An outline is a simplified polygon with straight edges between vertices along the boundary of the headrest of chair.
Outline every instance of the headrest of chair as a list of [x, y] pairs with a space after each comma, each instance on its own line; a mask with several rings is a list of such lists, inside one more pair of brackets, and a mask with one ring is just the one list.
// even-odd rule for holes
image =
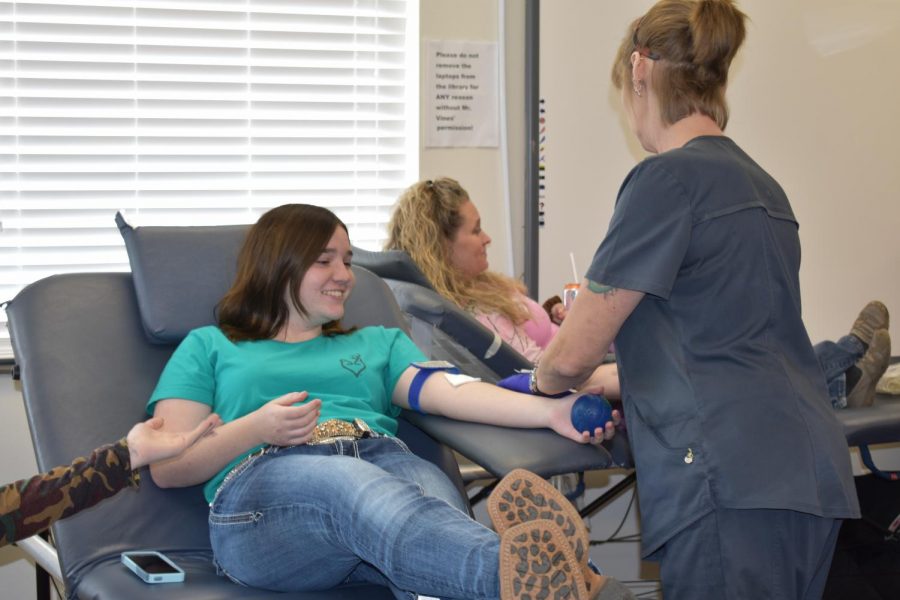
[[131, 227], [121, 214], [117, 213], [116, 222], [124, 239], [130, 263], [143, 327], [152, 342], [164, 344], [178, 343], [191, 329], [216, 323], [214, 308], [233, 282], [236, 272], [236, 258], [250, 225], [218, 226], [171, 226]]
[[406, 252], [399, 250], [390, 250], [379, 252], [368, 251], [354, 246], [353, 251], [353, 263], [363, 267], [386, 279], [392, 279], [416, 284], [433, 290], [432, 285]]

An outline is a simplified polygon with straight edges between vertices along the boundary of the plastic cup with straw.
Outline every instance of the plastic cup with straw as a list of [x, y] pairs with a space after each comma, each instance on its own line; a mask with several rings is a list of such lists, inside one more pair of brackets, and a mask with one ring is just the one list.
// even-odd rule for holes
[[563, 292], [563, 304], [567, 311], [569, 310], [578, 292], [580, 279], [579, 278], [575, 262], [574, 253], [569, 252], [573, 275], [573, 282], [565, 285]]

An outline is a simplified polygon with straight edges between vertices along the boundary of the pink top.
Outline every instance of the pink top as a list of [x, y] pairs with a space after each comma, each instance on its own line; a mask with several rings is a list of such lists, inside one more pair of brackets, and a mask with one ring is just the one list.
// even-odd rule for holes
[[475, 317], [486, 327], [499, 335], [501, 339], [523, 355], [532, 363], [536, 362], [557, 332], [559, 327], [550, 320], [549, 316], [540, 304], [523, 294], [519, 294], [519, 301], [528, 309], [531, 318], [520, 325], [516, 325], [505, 316], [497, 313], [475, 313]]

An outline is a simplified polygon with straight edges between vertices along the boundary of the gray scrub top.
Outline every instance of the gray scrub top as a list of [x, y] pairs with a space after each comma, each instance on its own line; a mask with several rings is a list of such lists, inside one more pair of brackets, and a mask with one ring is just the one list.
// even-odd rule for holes
[[586, 277], [594, 282], [647, 293], [623, 325], [616, 339], [626, 421], [637, 468], [644, 556], [652, 554], [671, 537], [716, 507], [735, 509], [789, 509], [831, 518], [858, 517], [859, 511], [845, 438], [831, 408], [824, 379], [801, 318], [799, 279], [800, 253], [798, 227], [789, 203], [779, 184], [727, 137], [709, 136], [692, 139], [686, 146], [645, 159], [631, 171], [621, 187], [607, 235], [599, 247]]

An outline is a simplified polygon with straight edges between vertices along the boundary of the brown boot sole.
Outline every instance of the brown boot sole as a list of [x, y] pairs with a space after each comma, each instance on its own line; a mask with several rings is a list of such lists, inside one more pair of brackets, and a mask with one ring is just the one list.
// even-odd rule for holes
[[539, 519], [515, 525], [507, 529], [502, 535], [500, 545], [500, 600], [528, 600], [543, 598], [589, 600], [588, 594], [579, 564], [565, 535], [552, 521]]
[[519, 524], [546, 518], [556, 524], [566, 537], [585, 576], [589, 577], [593, 572], [588, 565], [589, 551], [589, 535], [580, 515], [571, 502], [546, 480], [529, 471], [522, 469], [515, 469], [509, 473], [499, 482], [489, 498], [487, 507], [490, 518], [497, 533], [501, 535], [511, 527]]

